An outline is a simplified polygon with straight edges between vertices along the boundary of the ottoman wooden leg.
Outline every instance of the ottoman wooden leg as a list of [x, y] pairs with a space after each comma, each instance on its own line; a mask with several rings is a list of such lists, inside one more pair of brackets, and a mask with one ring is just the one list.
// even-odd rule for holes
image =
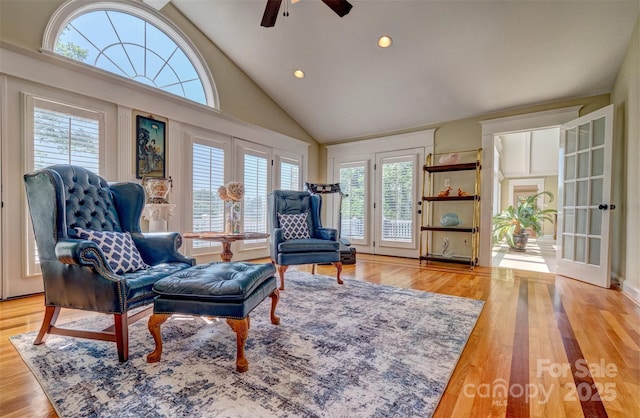
[[276, 288], [270, 296], [272, 300], [271, 309], [270, 315], [271, 323], [275, 325], [279, 325], [280, 323], [280, 318], [275, 314], [277, 303], [278, 305], [279, 297], [279, 290]]
[[233, 319], [229, 318], [226, 320], [231, 329], [236, 333], [237, 337], [237, 347], [236, 370], [241, 373], [246, 372], [249, 368], [247, 359], [245, 358], [244, 351], [246, 340], [248, 335], [249, 323], [249, 317], [241, 319]]
[[157, 362], [160, 360], [162, 352], [162, 346], [161, 325], [172, 315], [168, 314], [157, 314], [153, 313], [149, 319], [148, 324], [148, 328], [154, 340], [156, 345], [155, 350], [151, 353], [147, 355], [147, 362], [150, 363]]

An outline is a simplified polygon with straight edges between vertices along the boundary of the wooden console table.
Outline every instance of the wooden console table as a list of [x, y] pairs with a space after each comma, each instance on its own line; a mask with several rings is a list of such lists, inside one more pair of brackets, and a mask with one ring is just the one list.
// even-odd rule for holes
[[223, 262], [230, 262], [233, 256], [231, 249], [231, 243], [235, 241], [242, 240], [264, 239], [269, 237], [270, 234], [267, 233], [255, 232], [233, 233], [217, 232], [191, 232], [183, 234], [183, 237], [189, 239], [196, 239], [208, 241], [213, 241], [222, 243], [222, 252], [220, 256]]

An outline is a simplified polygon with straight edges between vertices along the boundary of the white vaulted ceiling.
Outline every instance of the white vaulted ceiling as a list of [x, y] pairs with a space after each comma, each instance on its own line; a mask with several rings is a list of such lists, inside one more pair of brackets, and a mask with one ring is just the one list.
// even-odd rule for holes
[[[351, 0], [354, 9], [341, 19], [319, 0], [302, 0], [289, 6], [290, 17], [279, 15], [273, 29], [259, 26], [267, 0], [170, 0], [174, 5], [234, 61], [259, 86], [319, 142], [324, 143], [403, 130], [525, 106], [610, 92], [630, 40], [639, 11], [639, 1], [503, 1]], [[393, 46], [380, 49], [375, 42], [383, 33], [393, 37]], [[301, 80], [293, 78], [293, 70], [303, 69], [307, 77]]]

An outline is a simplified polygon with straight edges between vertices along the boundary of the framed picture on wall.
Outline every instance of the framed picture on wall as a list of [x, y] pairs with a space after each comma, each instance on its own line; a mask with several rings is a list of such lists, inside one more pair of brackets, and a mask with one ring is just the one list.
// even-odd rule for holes
[[135, 117], [136, 163], [135, 161], [136, 173], [136, 178], [151, 177], [166, 178], [166, 158], [167, 154], [166, 121], [151, 115], [145, 116], [139, 113], [134, 113]]

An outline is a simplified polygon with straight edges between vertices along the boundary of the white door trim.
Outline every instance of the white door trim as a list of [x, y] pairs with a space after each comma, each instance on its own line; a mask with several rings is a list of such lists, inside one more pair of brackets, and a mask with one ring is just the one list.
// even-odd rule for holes
[[564, 108], [494, 119], [480, 121], [482, 128], [483, 167], [481, 188], [483, 195], [480, 203], [481, 205], [479, 266], [491, 266], [492, 236], [490, 232], [492, 228], [493, 200], [493, 160], [494, 136], [501, 134], [546, 128], [557, 127], [579, 116], [579, 111], [582, 105]]

